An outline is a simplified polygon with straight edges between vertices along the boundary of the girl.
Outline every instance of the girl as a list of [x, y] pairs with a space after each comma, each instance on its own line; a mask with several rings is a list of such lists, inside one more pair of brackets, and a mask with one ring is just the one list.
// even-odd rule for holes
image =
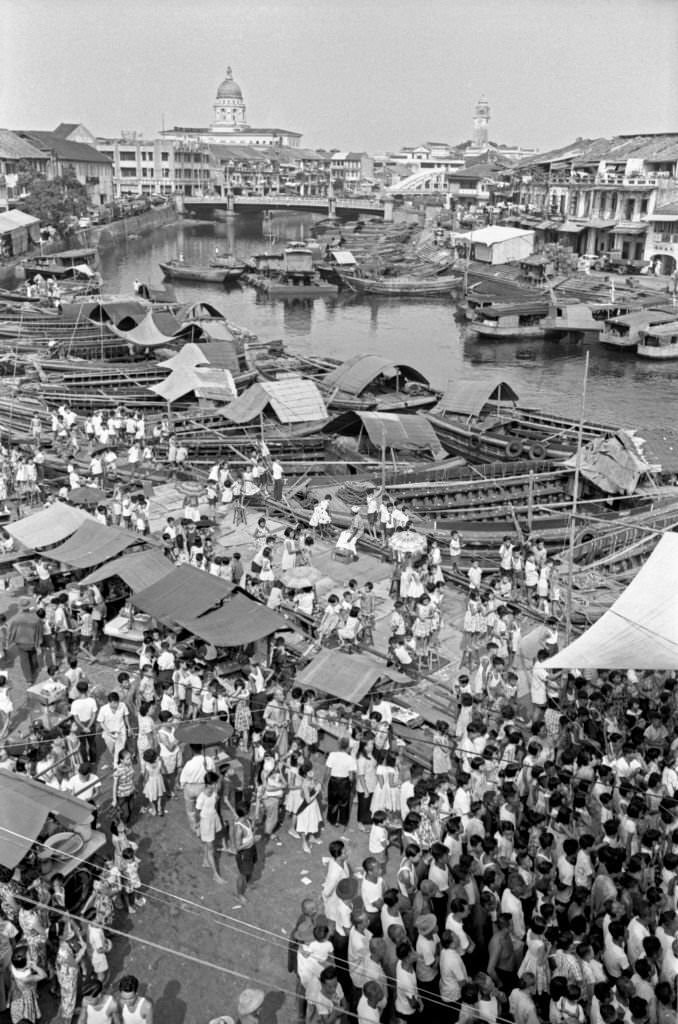
[[134, 915], [136, 911], [136, 906], [144, 906], [146, 902], [145, 897], [139, 895], [142, 885], [139, 873], [139, 860], [131, 846], [127, 846], [122, 852], [120, 864], [120, 871], [122, 883], [122, 896], [123, 902], [129, 914]]
[[161, 711], [159, 715], [160, 723], [157, 734], [163, 782], [168, 799], [173, 799], [174, 791], [181, 753], [175, 734], [172, 714], [168, 711]]
[[243, 679], [235, 682], [233, 726], [236, 738], [236, 743], [239, 749], [248, 750], [249, 738], [252, 725], [252, 716], [250, 706], [250, 695]]
[[17, 949], [13, 954], [11, 966], [11, 974], [12, 992], [10, 1004], [10, 1013], [12, 1024], [19, 1024], [23, 1021], [35, 1024], [41, 1018], [41, 1013], [36, 992], [37, 985], [46, 978], [46, 971], [31, 961], [25, 949]]
[[377, 861], [383, 874], [385, 872], [389, 842], [388, 830], [385, 824], [387, 817], [385, 810], [377, 810], [372, 817], [372, 823], [369, 835], [368, 844], [369, 854]]
[[283, 573], [295, 569], [297, 548], [293, 535], [293, 528], [287, 527], [284, 532], [283, 537], [283, 546], [281, 558], [281, 570]]
[[120, 818], [127, 823], [131, 821], [134, 805], [134, 800], [136, 787], [135, 772], [131, 752], [123, 749], [118, 756], [118, 763], [113, 776], [113, 788], [112, 803], [113, 807], [119, 807]]
[[219, 777], [215, 771], [207, 771], [204, 780], [205, 784], [204, 789], [197, 797], [196, 808], [199, 815], [199, 835], [204, 849], [203, 866], [212, 868], [214, 880], [221, 885], [224, 881], [219, 874], [215, 859], [215, 841], [217, 833], [223, 828], [218, 810], [219, 796], [218, 789]]
[[478, 631], [480, 604], [473, 591], [469, 596], [463, 622], [463, 627], [461, 647], [462, 655], [460, 667], [468, 663], [469, 667], [473, 667], [474, 653], [476, 646], [476, 635]]
[[295, 752], [291, 752], [288, 758], [286, 778], [287, 780], [287, 793], [285, 799], [285, 810], [291, 816], [292, 824], [287, 833], [297, 840], [299, 835], [294, 826], [294, 820], [303, 802], [302, 789], [302, 778], [298, 769], [299, 755]]
[[319, 830], [322, 820], [318, 799], [321, 789], [315, 782], [312, 771], [312, 766], [308, 761], [299, 767], [298, 772], [301, 782], [301, 790], [302, 802], [297, 813], [295, 830], [302, 840], [302, 848], [305, 853], [311, 854], [309, 842], [322, 846], [322, 842], [318, 835]]
[[234, 827], [234, 845], [238, 875], [236, 886], [236, 896], [244, 903], [248, 902], [245, 893], [252, 876], [257, 860], [256, 842], [259, 837], [255, 835], [254, 825], [250, 815], [249, 805], [241, 803], [236, 805], [236, 819]]
[[300, 740], [306, 747], [310, 749], [316, 746], [318, 741], [318, 733], [314, 703], [315, 693], [311, 690], [306, 690], [303, 695], [303, 704], [302, 719], [296, 734], [296, 738]]
[[376, 786], [371, 800], [370, 809], [373, 816], [379, 811], [395, 812], [399, 810], [399, 789], [395, 764], [395, 759], [392, 754], [388, 754], [384, 763], [378, 765], [376, 772]]
[[165, 787], [162, 775], [162, 765], [157, 751], [152, 749], [146, 749], [143, 755], [142, 769], [144, 779], [143, 794], [149, 802], [148, 813], [153, 816], [161, 816], [166, 814], [163, 805], [163, 798], [165, 794]]
[[374, 742], [370, 738], [359, 743], [357, 758], [356, 786], [358, 803], [357, 814], [359, 831], [367, 831], [367, 826], [371, 824], [372, 818], [370, 811], [370, 807], [373, 795], [377, 785], [377, 763], [374, 753]]
[[157, 746], [156, 729], [153, 714], [153, 705], [144, 701], [140, 704], [138, 723], [137, 744], [138, 758], [140, 763], [143, 761], [145, 752], [151, 750], [155, 750]]
[[309, 521], [309, 526], [321, 536], [328, 531], [324, 529], [331, 524], [331, 518], [328, 511], [331, 501], [331, 495], [325, 495], [325, 497], [316, 503], [312, 511]]
[[330, 594], [322, 618], [318, 627], [317, 637], [320, 645], [325, 644], [338, 629], [341, 619], [339, 598], [334, 594]]
[[108, 972], [109, 967], [107, 953], [111, 948], [111, 941], [106, 938], [102, 918], [93, 911], [91, 912], [92, 919], [87, 928], [87, 940], [90, 963], [97, 980], [103, 983]]

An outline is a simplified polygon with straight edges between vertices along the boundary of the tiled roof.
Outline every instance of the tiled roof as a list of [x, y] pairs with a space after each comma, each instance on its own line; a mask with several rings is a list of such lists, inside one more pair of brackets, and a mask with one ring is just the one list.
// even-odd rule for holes
[[45, 160], [45, 154], [19, 135], [7, 129], [0, 128], [0, 159], [21, 160], [19, 159]]
[[38, 131], [20, 131], [21, 137], [45, 152], [53, 152], [58, 159], [84, 163], [96, 163], [108, 165], [112, 162], [110, 158], [87, 144], [75, 142], [63, 138], [54, 132]]

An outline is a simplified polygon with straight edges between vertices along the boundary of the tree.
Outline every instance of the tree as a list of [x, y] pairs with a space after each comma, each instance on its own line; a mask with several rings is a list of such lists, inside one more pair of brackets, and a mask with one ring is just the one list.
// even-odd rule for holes
[[89, 205], [87, 190], [77, 179], [72, 169], [67, 168], [63, 176], [50, 179], [41, 174], [29, 170], [19, 171], [18, 184], [21, 193], [27, 193], [18, 205], [25, 212], [39, 219], [43, 226], [52, 225], [62, 234], [68, 229], [71, 218], [78, 217], [87, 212]]

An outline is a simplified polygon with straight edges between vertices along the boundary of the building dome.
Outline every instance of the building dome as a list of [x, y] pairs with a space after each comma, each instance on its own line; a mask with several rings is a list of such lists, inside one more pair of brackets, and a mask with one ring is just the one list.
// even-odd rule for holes
[[218, 87], [217, 95], [217, 99], [233, 99], [242, 100], [242, 92], [238, 84], [233, 80], [232, 69], [228, 66], [225, 78]]

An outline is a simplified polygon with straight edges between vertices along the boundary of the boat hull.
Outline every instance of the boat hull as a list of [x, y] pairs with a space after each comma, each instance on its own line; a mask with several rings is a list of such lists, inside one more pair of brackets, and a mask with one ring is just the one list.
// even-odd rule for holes
[[379, 279], [358, 277], [354, 275], [342, 274], [342, 280], [350, 289], [359, 294], [369, 294], [398, 297], [428, 297], [450, 294], [462, 284], [463, 278], [458, 274], [432, 278], [405, 278]]
[[678, 345], [662, 347], [663, 346], [644, 346], [639, 343], [636, 348], [637, 355], [641, 358], [664, 361], [669, 360], [678, 360]]
[[527, 327], [504, 327], [496, 325], [480, 323], [475, 321], [471, 323], [470, 328], [481, 337], [493, 339], [519, 339], [540, 338], [544, 337], [544, 329], [539, 325]]
[[[170, 264], [160, 263], [159, 265], [165, 278], [171, 280], [223, 284], [233, 272], [226, 268], [204, 268], [187, 265], [181, 266]], [[240, 277], [241, 270], [235, 275]]]

